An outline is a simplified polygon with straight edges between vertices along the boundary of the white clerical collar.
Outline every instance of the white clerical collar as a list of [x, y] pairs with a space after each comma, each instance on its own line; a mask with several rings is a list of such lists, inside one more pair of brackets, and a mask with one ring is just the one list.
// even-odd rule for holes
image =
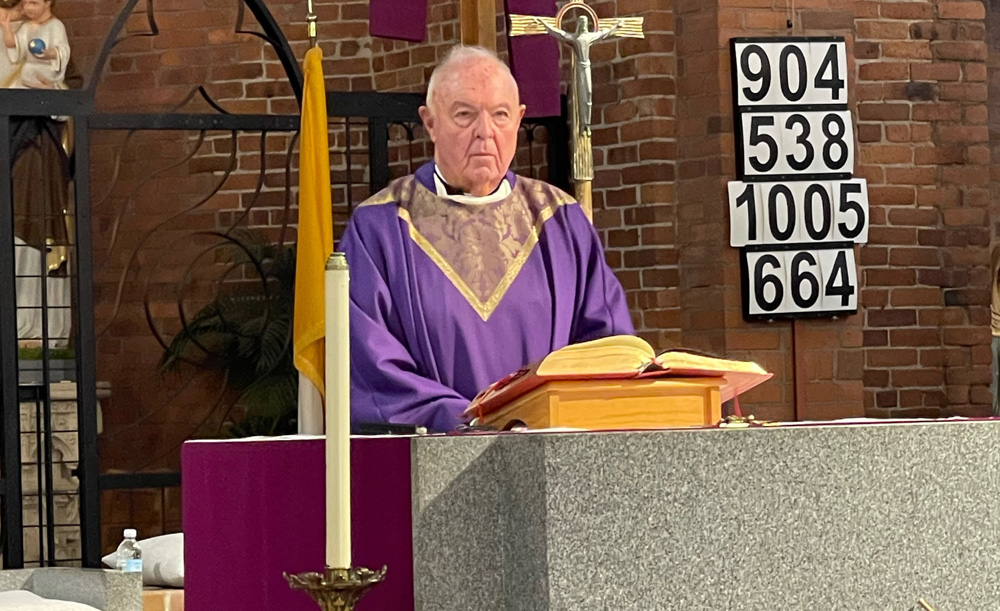
[[440, 173], [436, 164], [434, 166], [434, 179], [436, 191], [438, 196], [444, 198], [463, 204], [476, 205], [484, 205], [501, 200], [509, 196], [512, 190], [509, 182], [505, 176], [497, 188], [494, 192], [484, 196], [477, 196], [466, 194], [456, 195], [448, 193], [448, 189]]

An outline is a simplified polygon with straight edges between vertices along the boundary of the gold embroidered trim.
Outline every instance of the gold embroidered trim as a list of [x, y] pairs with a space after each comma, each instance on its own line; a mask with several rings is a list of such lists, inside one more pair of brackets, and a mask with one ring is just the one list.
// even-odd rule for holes
[[413, 178], [412, 176], [397, 179], [381, 190], [356, 206], [356, 208], [400, 202], [403, 198], [401, 196], [404, 191], [411, 191]]
[[537, 243], [542, 225], [553, 216], [555, 207], [547, 207], [542, 209], [526, 241], [517, 255], [508, 266], [507, 270], [490, 297], [485, 301], [480, 300], [474, 292], [453, 267], [417, 229], [413, 224], [408, 211], [403, 208], [399, 208], [399, 217], [407, 223], [410, 237], [432, 260], [459, 291], [484, 322], [488, 320], [518, 275]]
[[[411, 176], [407, 176], [394, 181], [388, 186], [357, 206], [361, 207], [399, 203], [398, 216], [407, 223], [409, 236], [433, 262], [456, 288], [483, 321], [487, 321], [519, 274], [538, 242], [543, 224], [552, 217], [560, 206], [576, 202], [573, 198], [559, 189], [540, 181], [518, 177], [514, 192], [510, 197], [520, 198], [525, 204], [526, 221], [531, 224], [517, 253], [508, 262], [503, 274], [485, 300], [481, 299], [490, 288], [482, 286], [476, 291], [442, 252], [418, 228], [411, 214], [410, 207], [420, 217], [428, 211], [427, 205], [436, 208], [433, 202], [442, 199]], [[530, 218], [533, 214], [536, 218], [532, 224]]]

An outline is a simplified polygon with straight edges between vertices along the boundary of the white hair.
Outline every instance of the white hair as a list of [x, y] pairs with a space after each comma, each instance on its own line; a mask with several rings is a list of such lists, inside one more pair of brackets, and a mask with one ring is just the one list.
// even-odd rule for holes
[[515, 91], [515, 95], [519, 98], [517, 84], [507, 64], [500, 59], [495, 52], [478, 45], [456, 45], [449, 50], [442, 61], [433, 71], [428, 82], [425, 103], [429, 108], [432, 106], [433, 96], [437, 83], [443, 74], [460, 64], [474, 60], [484, 60], [493, 64], [510, 79]]

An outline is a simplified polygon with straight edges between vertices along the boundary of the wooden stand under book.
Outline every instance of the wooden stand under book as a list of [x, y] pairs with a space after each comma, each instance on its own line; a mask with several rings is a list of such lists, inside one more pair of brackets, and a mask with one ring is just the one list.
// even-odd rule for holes
[[559, 427], [590, 429], [638, 429], [716, 425], [721, 419], [721, 404], [769, 379], [772, 375], [753, 362], [731, 360], [684, 350], [669, 350], [657, 354], [648, 343], [638, 337], [619, 335], [566, 346], [552, 352], [539, 362], [521, 369], [495, 382], [476, 396], [462, 415], [467, 419], [502, 431], [521, 424], [533, 429]]
[[530, 429], [561, 427], [600, 430], [627, 429], [646, 429], [714, 425], [721, 420], [721, 387], [726, 381], [721, 378], [675, 378], [592, 379], [549, 380], [497, 410], [481, 416], [478, 423], [502, 430], [525, 424]]

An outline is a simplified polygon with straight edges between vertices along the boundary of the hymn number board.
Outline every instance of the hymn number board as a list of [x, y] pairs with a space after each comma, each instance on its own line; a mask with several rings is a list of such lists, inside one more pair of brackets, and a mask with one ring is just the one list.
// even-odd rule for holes
[[839, 315], [857, 312], [858, 283], [853, 244], [867, 243], [869, 221], [866, 180], [852, 178], [855, 150], [853, 122], [848, 106], [848, 69], [843, 37], [789, 37], [785, 38], [734, 38], [731, 44], [738, 181], [729, 182], [730, 243], [742, 250], [744, 316], [749, 319]]

